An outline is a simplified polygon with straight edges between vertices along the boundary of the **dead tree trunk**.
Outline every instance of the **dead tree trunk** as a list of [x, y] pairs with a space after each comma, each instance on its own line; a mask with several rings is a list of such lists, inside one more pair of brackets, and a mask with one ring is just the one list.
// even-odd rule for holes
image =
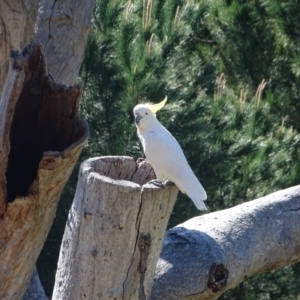
[[12, 1], [10, 0], [1, 0], [0, 3], [0, 52], [0, 100], [6, 80], [9, 68], [9, 59], [11, 51], [21, 51], [23, 47], [29, 43], [34, 37], [34, 30], [36, 23], [36, 19], [38, 14], [39, 0], [23, 0], [25, 1], [17, 0]]
[[146, 161], [136, 164], [130, 157], [103, 157], [88, 160], [82, 164], [74, 201], [69, 216], [62, 243], [53, 295], [53, 299], [104, 299], [149, 299], [157, 260], [158, 260], [166, 227], [175, 202], [178, 190], [173, 184], [162, 189], [149, 184], [142, 185], [155, 177], [152, 169]]
[[30, 45], [12, 59], [11, 67], [0, 104], [0, 112], [6, 112], [0, 121], [1, 143], [1, 181], [5, 197], [0, 199], [4, 209], [0, 221], [0, 268], [1, 272], [0, 289], [0, 299], [20, 299], [24, 293], [32, 273], [36, 261], [52, 223], [60, 194], [78, 158], [88, 134], [87, 124], [79, 119], [77, 113], [80, 88], [76, 87], [69, 88], [54, 83], [46, 75], [46, 71], [40, 46], [36, 45]]
[[[60, 194], [69, 177], [88, 136], [87, 124], [78, 117], [78, 104], [81, 90], [78, 86], [68, 87], [55, 82], [52, 77], [66, 84], [74, 84], [82, 60], [89, 27], [94, 0], [39, 1], [35, 0], [2, 0], [0, 6], [0, 155], [0, 299], [20, 299], [24, 293], [31, 276], [36, 261], [52, 223]], [[46, 49], [46, 59], [51, 65], [51, 76], [49, 78], [42, 49]], [[41, 44], [34, 43], [26, 46], [32, 40]]]
[[47, 65], [49, 72], [55, 81], [67, 85], [73, 85], [77, 78], [84, 55], [84, 52], [89, 31], [91, 24], [91, 18], [95, 0], [40, 0], [40, 6], [37, 24], [35, 40], [42, 45]]
[[151, 300], [184, 300], [216, 299], [227, 290], [233, 288], [252, 275], [277, 269], [300, 261], [300, 186], [291, 188], [274, 193], [262, 198], [245, 203], [229, 209], [194, 218], [167, 231], [159, 261], [157, 265]]

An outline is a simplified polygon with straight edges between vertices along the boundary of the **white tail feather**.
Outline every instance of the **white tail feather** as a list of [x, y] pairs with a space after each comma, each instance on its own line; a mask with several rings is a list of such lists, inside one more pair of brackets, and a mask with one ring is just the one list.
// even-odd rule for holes
[[207, 210], [207, 208], [204, 202], [205, 201], [203, 201], [198, 198], [196, 199], [192, 198], [193, 201], [196, 206], [199, 210]]

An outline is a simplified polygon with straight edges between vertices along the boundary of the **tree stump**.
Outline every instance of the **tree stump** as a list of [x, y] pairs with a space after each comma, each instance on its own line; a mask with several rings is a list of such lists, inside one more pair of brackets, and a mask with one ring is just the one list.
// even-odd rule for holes
[[151, 291], [155, 267], [159, 257], [167, 224], [175, 202], [178, 190], [175, 185], [166, 184], [163, 189], [150, 184], [144, 184], [155, 177], [153, 170], [147, 162], [135, 163], [131, 157], [101, 157], [87, 160], [81, 166], [75, 197], [69, 215], [61, 247], [53, 295], [53, 299], [145, 299], [149, 299]]

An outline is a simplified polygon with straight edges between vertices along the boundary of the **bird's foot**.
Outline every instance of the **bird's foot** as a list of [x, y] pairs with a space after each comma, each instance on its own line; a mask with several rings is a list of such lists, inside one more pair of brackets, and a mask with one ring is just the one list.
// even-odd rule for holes
[[163, 188], [165, 187], [163, 183], [163, 182], [156, 180], [152, 180], [147, 183], [152, 184], [158, 187]]
[[174, 186], [173, 185], [175, 184], [167, 179], [164, 179], [163, 183], [164, 187]]

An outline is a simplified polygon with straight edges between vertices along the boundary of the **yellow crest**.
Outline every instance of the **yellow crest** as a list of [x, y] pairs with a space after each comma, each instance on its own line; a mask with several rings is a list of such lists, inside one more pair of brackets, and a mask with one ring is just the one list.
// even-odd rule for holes
[[155, 115], [157, 111], [163, 108], [167, 100], [167, 95], [164, 100], [159, 103], [155, 104], [148, 104], [150, 103], [146, 104], [146, 105]]

